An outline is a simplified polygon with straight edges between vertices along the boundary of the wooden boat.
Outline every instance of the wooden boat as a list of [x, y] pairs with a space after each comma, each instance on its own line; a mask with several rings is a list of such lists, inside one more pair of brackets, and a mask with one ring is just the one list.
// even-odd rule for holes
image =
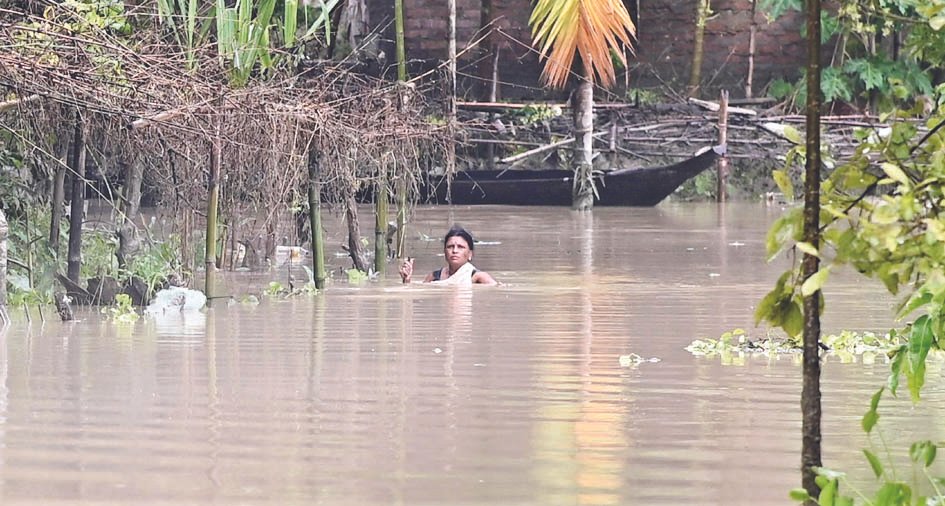
[[[456, 174], [450, 185], [450, 196], [447, 195], [447, 180], [442, 177], [432, 180], [428, 186], [422, 189], [421, 201], [429, 203], [464, 205], [488, 204], [570, 206], [572, 202], [573, 170], [511, 170], [498, 170], [463, 171]], [[598, 194], [594, 205], [611, 206], [654, 206], [663, 200], [686, 181], [710, 167], [716, 159], [725, 154], [725, 145], [705, 149], [693, 157], [675, 164], [657, 167], [621, 169], [595, 174], [594, 183]]]

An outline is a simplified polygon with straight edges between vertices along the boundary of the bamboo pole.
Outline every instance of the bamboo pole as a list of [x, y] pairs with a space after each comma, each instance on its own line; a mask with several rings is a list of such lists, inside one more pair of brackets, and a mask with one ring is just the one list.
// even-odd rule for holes
[[318, 291], [324, 289], [326, 280], [326, 274], [324, 256], [324, 247], [320, 214], [321, 208], [319, 174], [319, 162], [317, 152], [310, 146], [308, 158], [309, 184], [308, 194], [310, 227], [313, 263], [313, 280]]
[[748, 65], [745, 90], [745, 97], [749, 99], [753, 98], [754, 61], [756, 49], [756, 35], [757, 31], [756, 8], [757, 0], [752, 0], [750, 12], [751, 19], [749, 33]]
[[[406, 238], [407, 214], [407, 186], [406, 182], [407, 174], [402, 171], [397, 177], [396, 189], [397, 211], [397, 242], [396, 246], [398, 261], [406, 256], [406, 248], [405, 244]], [[398, 82], [403, 84], [407, 79], [405, 49], [403, 0], [394, 0], [394, 7], [395, 11], [396, 53]], [[399, 89], [400, 94], [398, 108], [403, 106], [403, 89]]]
[[[213, 116], [214, 128], [214, 134], [212, 140], [210, 158], [210, 170], [208, 182], [208, 194], [206, 220], [206, 240], [204, 264], [205, 268], [205, 293], [207, 297], [207, 304], [209, 308], [215, 295], [214, 287], [216, 264], [217, 218], [219, 194], [219, 182], [221, 170], [222, 147], [221, 128], [221, 119], [218, 113]], [[221, 103], [223, 99], [219, 99], [217, 105]]]
[[[728, 93], [726, 89], [721, 91], [719, 114], [718, 118], [719, 138], [718, 144], [724, 147], [727, 143], [728, 109]], [[724, 154], [718, 159], [717, 166], [717, 192], [716, 196], [718, 202], [725, 202], [727, 199], [727, 189], [728, 159]]]
[[407, 77], [406, 69], [405, 48], [404, 23], [404, 15], [403, 0], [394, 0], [395, 20], [395, 32], [396, 54], [398, 81], [405, 82]]
[[701, 73], [704, 56], [704, 43], [705, 27], [710, 11], [710, 0], [696, 0], [697, 4], [693, 51], [690, 72], [688, 96], [695, 97], [698, 93], [701, 83]]

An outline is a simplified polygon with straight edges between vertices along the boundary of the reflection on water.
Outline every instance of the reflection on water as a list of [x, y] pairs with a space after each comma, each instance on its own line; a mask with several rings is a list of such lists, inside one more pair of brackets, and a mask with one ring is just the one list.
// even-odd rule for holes
[[[778, 211], [755, 205], [666, 205], [651, 209], [599, 209], [584, 215], [564, 209], [491, 207], [416, 210], [410, 249], [422, 273], [442, 264], [440, 236], [457, 220], [477, 235], [476, 264], [505, 283], [499, 287], [400, 286], [393, 268], [383, 281], [356, 288], [337, 281], [324, 295], [217, 305], [206, 314], [166, 314], [121, 327], [89, 310], [79, 322], [27, 326], [21, 320], [0, 339], [0, 496], [3, 504], [423, 504], [785, 504], [787, 491], [798, 484], [800, 368], [791, 357], [751, 360], [737, 367], [690, 355], [682, 349], [692, 340], [751, 325], [754, 308], [785, 264], [764, 265], [764, 231]], [[824, 370], [825, 456], [829, 466], [854, 469], [853, 480], [869, 480], [858, 449], [867, 444], [858, 424], [870, 395], [885, 379], [886, 366], [828, 363]], [[890, 301], [876, 284], [837, 275], [828, 287], [825, 332], [849, 328], [882, 332], [890, 325]], [[932, 373], [926, 401], [914, 410], [883, 412], [891, 448], [913, 438], [904, 428], [915, 422], [933, 432], [920, 438], [943, 439], [942, 428], [930, 428], [943, 409], [939, 373]], [[228, 275], [224, 283], [234, 292], [264, 285], [266, 275]], [[618, 357], [632, 352], [662, 361], [622, 368]], [[340, 224], [329, 224], [329, 244], [339, 243]]]

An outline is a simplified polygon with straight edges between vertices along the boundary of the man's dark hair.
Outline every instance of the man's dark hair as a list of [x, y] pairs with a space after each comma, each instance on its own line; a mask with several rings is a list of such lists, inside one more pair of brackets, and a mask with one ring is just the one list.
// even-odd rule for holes
[[466, 241], [468, 246], [470, 250], [474, 250], [474, 243], [472, 235], [466, 230], [460, 226], [454, 224], [446, 234], [444, 241], [444, 248], [447, 242], [451, 237], [458, 236], [462, 238]]

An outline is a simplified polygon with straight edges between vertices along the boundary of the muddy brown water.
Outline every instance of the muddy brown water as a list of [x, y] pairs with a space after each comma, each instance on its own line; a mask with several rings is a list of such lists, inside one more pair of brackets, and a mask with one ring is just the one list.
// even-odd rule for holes
[[[393, 267], [383, 281], [349, 287], [339, 275], [324, 294], [282, 300], [263, 297], [258, 305], [218, 303], [207, 313], [141, 319], [133, 325], [116, 325], [92, 311], [80, 312], [81, 322], [27, 325], [21, 315], [0, 340], [0, 504], [187, 504], [676, 505], [790, 504], [786, 492], [799, 484], [800, 368], [795, 357], [749, 358], [741, 365], [723, 365], [718, 358], [696, 358], [683, 349], [693, 340], [741, 327], [754, 332], [752, 311], [786, 263], [764, 264], [764, 232], [781, 210], [757, 204], [666, 204], [650, 209], [598, 209], [587, 215], [556, 208], [419, 208], [412, 217], [410, 250], [421, 273], [442, 265], [440, 238], [453, 220], [467, 226], [479, 239], [474, 262], [505, 285], [467, 289], [398, 284]], [[859, 425], [870, 396], [884, 381], [887, 365], [827, 361], [824, 369], [825, 463], [850, 471], [854, 482], [869, 486], [870, 473], [859, 449], [869, 444]], [[891, 324], [891, 300], [876, 283], [837, 275], [830, 282], [823, 330], [886, 330]], [[943, 439], [941, 370], [933, 368], [924, 403], [913, 409], [899, 400], [882, 412], [887, 441], [894, 450], [914, 439]], [[226, 290], [248, 291], [282, 274], [227, 274]], [[329, 222], [329, 244], [342, 243], [341, 225]], [[622, 354], [660, 361], [621, 365]], [[328, 255], [333, 272], [348, 261]]]

